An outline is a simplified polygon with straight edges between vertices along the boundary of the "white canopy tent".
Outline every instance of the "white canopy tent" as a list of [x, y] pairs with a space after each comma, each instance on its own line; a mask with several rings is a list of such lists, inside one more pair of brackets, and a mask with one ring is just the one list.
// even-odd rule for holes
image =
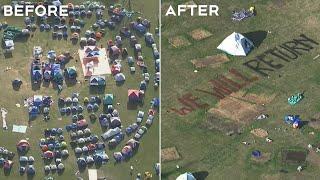
[[196, 179], [190, 172], [186, 172], [186, 173], [180, 175], [175, 179], [178, 180], [196, 180]]
[[231, 55], [236, 56], [246, 56], [251, 50], [254, 46], [254, 45], [251, 40], [250, 40], [239, 33], [233, 32], [233, 33], [223, 40], [219, 46], [216, 48], [223, 51]]

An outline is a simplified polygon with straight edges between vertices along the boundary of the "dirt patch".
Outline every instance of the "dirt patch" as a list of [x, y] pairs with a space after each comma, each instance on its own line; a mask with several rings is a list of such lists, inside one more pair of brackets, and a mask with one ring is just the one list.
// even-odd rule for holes
[[281, 178], [280, 174], [262, 174], [261, 177], [262, 180], [281, 180]]
[[316, 166], [320, 167], [320, 155], [314, 151], [310, 151], [307, 156], [307, 161], [311, 163], [312, 164], [316, 165]]
[[201, 128], [211, 130], [217, 130], [221, 132], [226, 134], [226, 135], [230, 136], [237, 133], [241, 132], [241, 128], [240, 124], [234, 122], [220, 117], [210, 113], [208, 116], [206, 121], [205, 122], [201, 124]]
[[306, 18], [305, 22], [304, 20], [305, 26], [313, 28], [318, 27], [319, 27], [319, 23], [317, 17], [313, 16], [309, 16], [311, 17]]
[[300, 164], [305, 162], [306, 161], [307, 153], [303, 151], [296, 151], [290, 150], [286, 150], [284, 151], [283, 152], [283, 160], [285, 163]]
[[237, 98], [244, 99], [246, 101], [261, 105], [264, 104], [268, 104], [272, 102], [272, 101], [276, 96], [276, 94], [269, 95], [263, 94], [259, 94], [259, 95], [251, 93], [247, 94], [245, 92], [241, 91], [240, 91], [236, 93], [232, 96]]
[[320, 129], [320, 120], [318, 119], [312, 118], [314, 119], [312, 119], [308, 122], [308, 126], [309, 126], [315, 129]]
[[210, 66], [211, 67], [215, 68], [224, 63], [230, 60], [228, 58], [226, 55], [222, 54], [217, 54], [219, 55], [209, 56], [208, 56], [204, 58], [197, 59], [191, 60], [191, 62], [195, 67], [196, 68], [202, 68]]
[[258, 137], [264, 138], [268, 136], [268, 132], [266, 130], [259, 128], [255, 129], [254, 129], [250, 131], [251, 133], [252, 134]]
[[268, 162], [271, 158], [271, 153], [262, 153], [260, 157], [259, 158], [251, 157], [252, 161], [259, 163], [263, 163]]
[[191, 45], [191, 44], [185, 37], [181, 36], [175, 36], [177, 37], [173, 37], [169, 39], [169, 42], [172, 46], [176, 48], [183, 47]]
[[192, 31], [189, 33], [192, 38], [196, 40], [202, 40], [207, 38], [213, 35], [212, 34], [212, 33], [206, 30], [199, 28], [197, 29], [196, 29]]
[[[225, 98], [220, 100], [216, 107], [210, 109], [209, 112], [210, 113], [229, 119], [233, 120], [239, 123], [243, 123], [246, 124], [252, 121], [259, 115], [264, 111], [264, 107], [254, 104], [235, 98], [229, 96]], [[234, 94], [236, 93], [231, 93]]]
[[161, 149], [161, 161], [163, 162], [175, 160], [180, 159], [180, 156], [176, 148], [177, 147], [171, 147], [167, 148]]

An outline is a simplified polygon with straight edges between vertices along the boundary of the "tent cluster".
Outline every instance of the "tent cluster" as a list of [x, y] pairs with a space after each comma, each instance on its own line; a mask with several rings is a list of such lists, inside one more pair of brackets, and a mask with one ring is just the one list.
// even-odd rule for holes
[[65, 54], [60, 54], [58, 57], [54, 50], [49, 50], [47, 54], [47, 59], [49, 60], [45, 62], [41, 62], [40, 59], [42, 57], [43, 51], [42, 53], [42, 48], [39, 46], [35, 46], [33, 49], [33, 53], [34, 59], [31, 65], [31, 77], [34, 84], [40, 84], [43, 79], [46, 83], [51, 81], [60, 86], [63, 84], [64, 76], [65, 74], [66, 78], [76, 80], [77, 74], [76, 68], [74, 67], [69, 67], [65, 69], [64, 70], [64, 74], [62, 68], [63, 66], [67, 61], [70, 57], [70, 55], [67, 51]]
[[85, 128], [84, 128], [79, 127], [68, 130], [70, 134], [71, 140], [70, 145], [74, 148], [74, 152], [78, 158], [77, 161], [78, 167], [81, 169], [85, 168], [88, 165], [92, 165], [93, 163], [97, 164], [101, 164], [106, 163], [109, 159], [109, 158], [104, 151], [105, 145], [105, 144], [101, 142], [97, 142], [99, 141], [99, 137], [96, 135], [91, 133], [91, 129], [87, 127]]
[[36, 171], [35, 170], [34, 164], [35, 160], [33, 156], [28, 156], [30, 157], [24, 156], [20, 156], [19, 158], [20, 168], [19, 166], [19, 171], [20, 175], [22, 175], [26, 173], [27, 173], [28, 176], [34, 176]]
[[[76, 122], [84, 119], [83, 113], [84, 109], [86, 109], [88, 113], [93, 113], [99, 110], [100, 106], [102, 102], [102, 99], [98, 96], [84, 97], [83, 102], [83, 106], [79, 101], [79, 94], [77, 93], [72, 93], [74, 94], [70, 97], [62, 98], [61, 96], [58, 100], [58, 102], [59, 110], [61, 115], [68, 115], [66, 116], [72, 115], [72, 118], [73, 122]], [[95, 120], [93, 119], [89, 118], [91, 119], [89, 120]], [[94, 118], [93, 115], [92, 118]]]
[[135, 31], [141, 34], [145, 34], [147, 32], [151, 25], [151, 22], [150, 21], [146, 19], [142, 19], [141, 17], [138, 17], [137, 20], [130, 23], [130, 28], [131, 28]]
[[284, 118], [284, 122], [288, 124], [292, 125], [292, 127], [296, 129], [297, 128], [301, 127], [302, 123], [301, 119], [300, 119], [299, 115], [286, 115]]
[[6, 26], [4, 29], [3, 36], [2, 40], [3, 40], [5, 51], [6, 52], [12, 52], [14, 49], [14, 40], [23, 36], [25, 36], [29, 35], [29, 30], [25, 29], [21, 29], [13, 26]]
[[50, 108], [53, 102], [51, 96], [34, 95], [34, 96], [26, 100], [26, 104], [28, 108], [29, 114], [29, 118], [32, 119], [38, 116], [38, 115], [42, 113], [44, 116], [44, 120], [49, 120], [50, 118], [49, 114], [50, 112]]
[[50, 160], [54, 159], [54, 164], [47, 165], [43, 168], [46, 174], [50, 172], [51, 171], [55, 172], [53, 171], [63, 172], [64, 168], [64, 164], [62, 163], [62, 159], [66, 159], [69, 155], [69, 152], [67, 148], [68, 146], [64, 136], [63, 135], [63, 129], [61, 128], [53, 128], [49, 129], [45, 129], [43, 134], [45, 138], [41, 138], [39, 142], [39, 146], [41, 150], [43, 160]]
[[8, 150], [8, 149], [4, 147], [0, 147], [0, 167], [3, 167], [4, 171], [10, 171], [13, 165], [13, 163], [12, 159], [14, 158], [15, 154], [16, 153], [12, 153], [14, 152]]
[[140, 142], [133, 139], [129, 139], [131, 140], [128, 140], [124, 147], [122, 148], [121, 152], [115, 152], [114, 151], [113, 156], [116, 161], [116, 162], [120, 162], [126, 159], [128, 159], [133, 156], [133, 153], [138, 150]]

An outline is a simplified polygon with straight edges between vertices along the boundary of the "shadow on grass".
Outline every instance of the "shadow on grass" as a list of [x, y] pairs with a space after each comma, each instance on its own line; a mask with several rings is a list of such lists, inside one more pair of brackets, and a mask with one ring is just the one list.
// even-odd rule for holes
[[208, 171], [199, 171], [192, 173], [194, 177], [198, 180], [205, 180], [208, 175], [209, 175]]
[[98, 87], [94, 87], [90, 86], [89, 89], [90, 94], [94, 94], [92, 95], [97, 94], [105, 94], [105, 86]]
[[258, 30], [260, 31], [256, 31], [245, 33], [243, 33], [243, 37], [244, 36], [253, 42], [254, 46], [257, 48], [259, 47], [267, 36], [267, 31]]

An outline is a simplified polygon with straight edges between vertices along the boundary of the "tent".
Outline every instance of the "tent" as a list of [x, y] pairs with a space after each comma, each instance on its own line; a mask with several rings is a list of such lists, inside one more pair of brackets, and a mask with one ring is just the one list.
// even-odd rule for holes
[[115, 152], [114, 151], [113, 156], [116, 161], [116, 162], [120, 162], [123, 158], [122, 154], [120, 153], [122, 152]]
[[221, 50], [231, 55], [236, 56], [246, 56], [251, 50], [254, 46], [251, 40], [250, 40], [239, 33], [233, 32], [233, 33], [223, 40], [221, 44], [216, 48], [220, 50]]
[[38, 62], [33, 62], [31, 66], [32, 80], [35, 82], [33, 83], [37, 83], [41, 81], [42, 77], [42, 75], [41, 64], [37, 63]]
[[135, 102], [139, 100], [140, 99], [139, 90], [137, 90], [129, 89], [128, 92], [128, 97], [130, 102]]
[[34, 175], [35, 173], [35, 169], [33, 165], [29, 165], [27, 169], [27, 174], [30, 175]]
[[127, 141], [129, 142], [126, 143], [127, 146], [129, 146], [134, 150], [138, 148], [140, 143], [138, 143], [140, 142], [133, 139], [131, 139]]
[[132, 150], [131, 146], [124, 146], [122, 150], [121, 151], [122, 155], [126, 157], [128, 157], [132, 156], [133, 153]]
[[90, 81], [90, 86], [105, 86], [106, 84], [106, 78], [103, 76], [91, 76]]
[[180, 175], [175, 179], [178, 180], [196, 180], [196, 178], [191, 174], [193, 173], [187, 172], [185, 173]]
[[13, 161], [9, 160], [5, 160], [3, 166], [4, 170], [10, 170], [11, 169], [13, 165]]
[[43, 153], [43, 157], [45, 158], [49, 158], [50, 159], [54, 157], [54, 153], [51, 151], [47, 151]]
[[119, 73], [114, 76], [116, 82], [121, 82], [125, 81], [125, 75], [123, 73]]
[[106, 105], [112, 105], [113, 103], [114, 98], [113, 94], [105, 94], [105, 95], [103, 99], [103, 104]]
[[120, 51], [121, 52], [119, 48], [118, 47], [114, 45], [114, 47], [113, 45], [110, 49], [110, 56], [114, 57], [120, 55]]
[[74, 66], [70, 67], [69, 66], [66, 70], [66, 74], [69, 79], [74, 79], [78, 76], [77, 75], [76, 67]]
[[120, 127], [121, 127], [121, 121], [119, 117], [111, 117], [110, 122], [110, 124], [111, 128]]
[[30, 149], [30, 145], [28, 141], [26, 140], [20, 140], [17, 144], [16, 146], [18, 151], [20, 152], [24, 152], [23, 153], [28, 151]]

